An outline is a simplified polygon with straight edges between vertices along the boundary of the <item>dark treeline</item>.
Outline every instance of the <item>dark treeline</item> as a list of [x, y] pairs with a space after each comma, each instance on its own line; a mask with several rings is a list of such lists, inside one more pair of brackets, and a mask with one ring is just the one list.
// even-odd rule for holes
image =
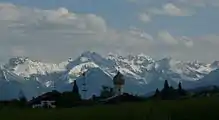
[[20, 108], [31, 107], [35, 104], [40, 104], [42, 100], [43, 101], [50, 100], [55, 101], [55, 105], [58, 107], [65, 108], [69, 108], [79, 106], [97, 105], [98, 104], [107, 103], [124, 102], [131, 102], [135, 101], [136, 102], [140, 101], [153, 100], [173, 100], [184, 99], [188, 99], [196, 97], [207, 96], [219, 95], [219, 91], [218, 87], [214, 86], [212, 89], [208, 89], [196, 92], [194, 92], [186, 91], [183, 87], [181, 83], [179, 83], [177, 88], [173, 88], [172, 85], [171, 87], [166, 79], [164, 82], [163, 88], [161, 90], [157, 89], [151, 97], [141, 97], [132, 95], [125, 93], [122, 95], [118, 97], [113, 98], [110, 100], [107, 99], [110, 98], [114, 95], [113, 88], [106, 86], [102, 86], [102, 88], [100, 96], [93, 95], [90, 99], [86, 100], [82, 100], [79, 92], [79, 88], [75, 80], [72, 89], [72, 91], [69, 91], [61, 93], [55, 90], [51, 92], [46, 93], [42, 95], [32, 99], [28, 101], [22, 91], [21, 91], [19, 95], [19, 99], [17, 99], [9, 101], [0, 101], [0, 108], [5, 107], [22, 107]]
[[182, 88], [182, 84], [180, 83], [179, 82], [178, 87], [179, 88], [175, 89], [171, 86], [169, 86], [169, 84], [167, 80], [165, 80], [163, 89], [161, 91], [158, 89], [156, 89], [156, 91], [154, 95], [151, 97], [154, 98], [158, 99], [167, 100], [178, 99], [183, 98], [189, 95], [187, 91]]

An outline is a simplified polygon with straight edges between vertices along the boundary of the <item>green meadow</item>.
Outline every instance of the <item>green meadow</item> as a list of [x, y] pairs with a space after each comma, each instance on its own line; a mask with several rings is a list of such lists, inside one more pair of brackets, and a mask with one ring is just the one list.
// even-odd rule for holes
[[77, 107], [65, 109], [37, 109], [11, 108], [9, 107], [1, 108], [0, 113], [1, 120], [14, 120], [18, 119], [29, 120], [63, 120], [67, 119], [76, 120], [219, 120], [219, 97], [208, 97], [210, 98], [205, 97], [206, 98], [198, 98], [182, 100], [150, 100], [142, 102], [130, 103], [125, 103], [110, 105], [98, 105], [82, 107]]

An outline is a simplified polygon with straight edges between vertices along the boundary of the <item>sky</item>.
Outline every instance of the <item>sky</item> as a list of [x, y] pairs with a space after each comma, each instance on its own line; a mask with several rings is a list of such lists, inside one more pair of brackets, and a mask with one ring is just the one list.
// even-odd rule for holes
[[93, 51], [105, 55], [109, 53], [113, 53], [122, 55], [143, 53], [156, 59], [160, 59], [166, 57], [171, 57], [180, 60], [197, 60], [205, 62], [211, 62], [215, 60], [219, 60], [219, 23], [219, 0], [0, 0], [0, 62], [6, 62], [9, 58], [19, 56], [26, 56], [35, 59], [54, 62], [60, 62], [70, 57], [75, 58], [85, 51]]

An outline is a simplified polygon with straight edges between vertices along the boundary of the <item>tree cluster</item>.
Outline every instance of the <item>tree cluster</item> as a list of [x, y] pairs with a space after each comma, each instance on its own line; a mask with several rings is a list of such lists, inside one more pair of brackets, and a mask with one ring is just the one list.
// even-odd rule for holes
[[175, 89], [171, 86], [169, 86], [169, 84], [167, 80], [165, 80], [163, 89], [160, 91], [158, 90], [160, 89], [156, 89], [156, 91], [153, 97], [155, 98], [162, 99], [178, 99], [183, 97], [187, 95], [187, 92], [182, 88], [182, 84], [180, 83], [179, 82], [178, 87], [179, 88]]
[[100, 93], [100, 98], [108, 98], [113, 96], [114, 95], [113, 88], [106, 86], [102, 86], [101, 95]]

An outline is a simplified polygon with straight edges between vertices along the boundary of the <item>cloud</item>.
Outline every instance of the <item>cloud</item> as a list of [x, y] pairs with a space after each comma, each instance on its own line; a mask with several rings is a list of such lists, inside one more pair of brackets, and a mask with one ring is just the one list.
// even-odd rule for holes
[[147, 14], [145, 13], [141, 13], [139, 16], [139, 20], [145, 23], [150, 22], [151, 21], [151, 17]]
[[60, 8], [56, 10], [48, 10], [34, 9], [17, 6], [16, 6], [12, 4], [0, 4], [0, 16], [1, 16], [0, 20], [4, 22], [11, 22], [10, 24], [11, 28], [21, 28], [28, 31], [31, 29], [42, 31], [43, 30], [49, 30], [56, 31], [74, 29], [74, 32], [89, 32], [93, 33], [98, 32], [106, 32], [107, 26], [104, 19], [94, 14], [87, 14], [81, 15], [69, 12], [66, 8]]
[[171, 46], [180, 46], [189, 47], [187, 48], [193, 47], [194, 44], [192, 39], [188, 37], [184, 36], [175, 36], [171, 35], [168, 31], [159, 31], [157, 37], [158, 35], [158, 40], [162, 41], [161, 42], [161, 43]]
[[[52, 52], [57, 50], [58, 47], [61, 52], [67, 51], [64, 47], [65, 45], [70, 44], [74, 47], [78, 47], [74, 45], [80, 43], [81, 39], [85, 39], [82, 43], [86, 44], [87, 39], [95, 39], [96, 41], [108, 30], [105, 20], [101, 17], [94, 14], [79, 14], [70, 12], [65, 8], [60, 8], [56, 10], [45, 10], [14, 5], [9, 3], [2, 3], [0, 6], [0, 31], [1, 41], [0, 39], [1, 44], [0, 47], [6, 52], [4, 53], [0, 54], [5, 56], [28, 55], [32, 55], [34, 54], [42, 57], [46, 56]], [[70, 50], [67, 54], [70, 55]], [[64, 48], [66, 50], [61, 50]], [[7, 51], [12, 51], [8, 53]], [[89, 40], [87, 43], [89, 44]], [[70, 45], [67, 46], [70, 47]]]
[[181, 57], [183, 57], [183, 56], [188, 59], [193, 59], [205, 61], [209, 61], [214, 62], [212, 61], [217, 60], [219, 59], [218, 52], [219, 49], [218, 48], [219, 43], [218, 38], [219, 40], [219, 35], [217, 34], [208, 34], [210, 35], [205, 34], [207, 35], [197, 36], [190, 38], [193, 42], [193, 47], [192, 47], [189, 49], [181, 50]]
[[180, 40], [185, 46], [189, 47], [193, 47], [194, 43], [192, 39], [188, 37], [184, 36], [183, 35], [180, 39], [179, 37]]
[[194, 12], [184, 8], [180, 8], [175, 5], [172, 3], [168, 3], [164, 5], [163, 5], [161, 9], [155, 8], [150, 9], [149, 12], [149, 13], [157, 15], [162, 15], [177, 16], [190, 16], [194, 14]]
[[[217, 0], [172, 0], [171, 2], [174, 4], [176, 4], [180, 6], [188, 6], [186, 7], [190, 6], [199, 7], [214, 6], [218, 7], [219, 5], [219, 1]], [[128, 2], [137, 3], [142, 3], [140, 4], [145, 3], [150, 3], [154, 5], [155, 4], [161, 4], [159, 3], [165, 4], [163, 3], [169, 4], [167, 3], [171, 1], [169, 0], [156, 1], [152, 0], [127, 0]]]
[[153, 41], [154, 39], [152, 35], [151, 37], [151, 35], [147, 33], [142, 30], [135, 27], [131, 27], [129, 31], [130, 35], [134, 36], [138, 38], [147, 40], [148, 41]]
[[[91, 13], [79, 13], [68, 10], [67, 8], [61, 7], [57, 9], [47, 10], [14, 5], [4, 3], [6, 4], [0, 4], [0, 37], [1, 35], [0, 54], [1, 60], [6, 60], [10, 57], [15, 56], [27, 56], [36, 59], [40, 59], [50, 61], [60, 61], [65, 60], [70, 57], [76, 57], [84, 51], [90, 50], [105, 54], [109, 52], [118, 53], [144, 53], [156, 58], [159, 57], [171, 56], [180, 59], [197, 59], [206, 60], [219, 59], [218, 52], [217, 54], [219, 44], [218, 39], [219, 39], [218, 35], [206, 35], [193, 37], [178, 33], [171, 33], [169, 29], [163, 28], [163, 31], [159, 29], [157, 30], [147, 31], [142, 28], [134, 27], [127, 29], [117, 29], [112, 27], [106, 21], [104, 17]], [[162, 14], [175, 16], [178, 15], [185, 15], [184, 9], [176, 6], [175, 4], [170, 4], [158, 10], [163, 10]], [[144, 12], [150, 17], [152, 13]]]
[[158, 39], [166, 43], [167, 44], [171, 45], [175, 45], [179, 43], [178, 42], [169, 32], [165, 31], [161, 31], [159, 32], [158, 33]]
[[62, 7], [57, 9], [51, 10], [46, 10], [35, 8], [30, 8], [21, 6], [17, 6], [9, 3], [5, 3], [0, 5], [0, 34], [1, 38], [0, 51], [6, 51], [4, 52], [0, 52], [0, 56], [4, 57], [21, 56], [25, 55], [39, 59], [43, 59], [55, 61], [59, 61], [69, 57], [70, 56], [76, 56], [87, 50], [98, 51], [101, 53], [106, 53], [116, 51], [131, 52], [131, 51], [135, 52], [139, 51], [139, 47], [143, 48], [152, 44], [147, 42], [154, 38], [145, 32], [143, 32], [132, 30], [123, 31], [114, 29], [109, 27], [104, 19], [100, 16], [93, 14], [82, 14], [71, 12], [67, 9]]
[[183, 4], [190, 5], [198, 7], [215, 6], [219, 7], [217, 6], [219, 6], [219, 1], [217, 0], [179, 0], [176, 2]]

